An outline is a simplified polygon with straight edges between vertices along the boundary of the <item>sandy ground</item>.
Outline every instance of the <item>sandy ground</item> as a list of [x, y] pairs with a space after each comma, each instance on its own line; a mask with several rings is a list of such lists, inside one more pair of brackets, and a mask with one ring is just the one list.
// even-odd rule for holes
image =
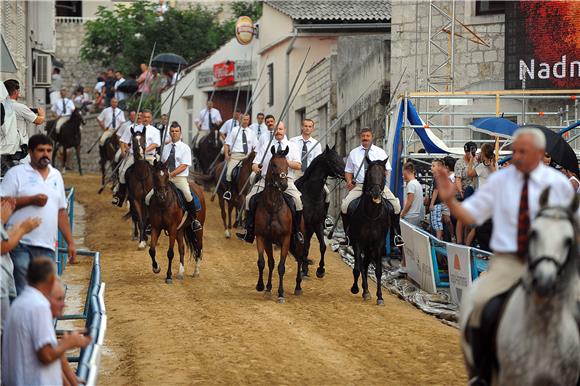
[[[108, 329], [101, 364], [100, 383], [105, 385], [178, 384], [232, 385], [243, 384], [285, 384], [334, 385], [338, 384], [439, 385], [466, 384], [466, 377], [459, 348], [458, 331], [385, 292], [385, 307], [375, 306], [374, 281], [371, 286], [373, 301], [364, 303], [360, 295], [351, 295], [352, 272], [334, 252], [327, 253], [327, 274], [324, 279], [308, 278], [303, 284], [304, 294], [298, 298], [293, 293], [295, 262], [289, 257], [286, 275], [287, 304], [276, 304], [276, 296], [268, 297], [255, 291], [257, 272], [255, 247], [236, 240], [225, 240], [216, 202], [210, 203], [205, 227], [204, 256], [200, 277], [192, 278], [193, 262], [186, 260], [186, 278], [168, 285], [163, 281], [167, 265], [165, 236], [157, 252], [162, 273], [153, 274], [147, 251], [137, 251], [137, 242], [130, 240], [131, 224], [120, 219], [126, 210], [111, 206], [109, 189], [97, 196], [99, 178], [92, 175], [81, 177], [70, 173], [65, 176], [67, 186], [75, 185], [77, 200], [85, 206], [87, 232], [84, 245], [101, 252], [103, 280], [106, 284], [106, 304], [108, 315]], [[70, 269], [81, 270], [90, 265], [82, 264]], [[178, 259], [174, 259], [174, 276], [178, 267]]]

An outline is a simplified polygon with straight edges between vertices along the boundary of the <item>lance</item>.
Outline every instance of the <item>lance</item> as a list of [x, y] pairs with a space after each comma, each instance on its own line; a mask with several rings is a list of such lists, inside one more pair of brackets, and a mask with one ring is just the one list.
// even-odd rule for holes
[[172, 94], [172, 98], [170, 104], [170, 109], [168, 115], [168, 122], [166, 126], [165, 124], [162, 131], [162, 135], [159, 154], [161, 159], [163, 155], [163, 150], [165, 143], [166, 132], [168, 131], [169, 127], [165, 127], [170, 125], [170, 120], [172, 111], [174, 104], [174, 99], [177, 86], [179, 82], [182, 78], [179, 77], [179, 73], [181, 69], [181, 64], [178, 65], [177, 75], [177, 79], [173, 87]]

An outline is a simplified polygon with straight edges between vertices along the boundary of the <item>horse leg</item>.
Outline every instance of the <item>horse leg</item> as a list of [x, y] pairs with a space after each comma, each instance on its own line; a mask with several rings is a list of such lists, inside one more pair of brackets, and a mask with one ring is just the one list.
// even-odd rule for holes
[[257, 264], [259, 272], [258, 283], [257, 281], [256, 289], [259, 293], [260, 292], [264, 290], [263, 276], [263, 272], [265, 267], [264, 252], [264, 239], [261, 237], [257, 237], [256, 240], [257, 247], [258, 253], [258, 259]]
[[156, 258], [156, 247], [160, 231], [156, 228], [153, 228], [151, 234], [151, 241], [149, 250], [149, 254], [151, 258], [152, 262], [152, 268], [154, 273], [157, 274], [160, 272], [160, 268], [156, 261], [155, 256]]
[[302, 268], [302, 275], [305, 277], [309, 276], [308, 273], [309, 260], [308, 259], [311, 242], [311, 237], [312, 239], [313, 232], [307, 226], [307, 228], [304, 235], [304, 252]]
[[351, 288], [351, 293], [356, 295], [359, 291], [358, 283], [358, 279], [360, 274], [360, 270], [361, 262], [360, 264], [361, 255], [360, 246], [359, 248], [358, 243], [354, 243], [353, 247], [354, 253], [354, 257], [353, 276], [354, 280], [353, 284]]
[[54, 150], [53, 148], [52, 165], [54, 165], [56, 168], [57, 166], [57, 161], [58, 157], [57, 156], [60, 145], [59, 143], [55, 141]]
[[364, 255], [364, 259], [362, 262], [363, 267], [362, 268], [361, 274], [363, 293], [362, 295], [364, 300], [370, 300], [371, 298], [370, 291], [369, 293], [368, 286], [368, 269], [372, 255], [372, 254], [369, 249], [370, 248], [366, 248], [365, 251]]
[[268, 256], [268, 267], [269, 269], [267, 286], [266, 287], [266, 291], [270, 293], [272, 288], [272, 279], [273, 271], [275, 266], [275, 262], [273, 254], [273, 250], [271, 241], [268, 241], [267, 245], [266, 246], [266, 252]]
[[231, 237], [226, 221], [226, 210], [225, 205], [226, 205], [225, 201], [221, 195], [218, 195], [221, 212], [222, 222], [223, 222], [225, 238], [228, 239]]
[[83, 175], [81, 163], [80, 152], [80, 145], [78, 145], [75, 147], [76, 151], [77, 159], [79, 171], [79, 175], [81, 176]]
[[180, 263], [179, 270], [177, 275], [177, 279], [179, 280], [183, 280], [184, 276], [184, 261], [185, 249], [184, 238], [183, 229], [182, 229], [178, 231], [177, 236], [178, 249], [180, 257]]
[[374, 259], [373, 259], [375, 266], [375, 273], [377, 288], [376, 294], [377, 298], [377, 305], [384, 305], [384, 301], [382, 295], [382, 287], [381, 283], [382, 277], [382, 261], [381, 254], [382, 256], [381, 249], [376, 249], [374, 253]]
[[285, 303], [284, 293], [283, 280], [285, 272], [285, 261], [289, 250], [291, 234], [285, 237], [282, 244], [281, 248], [281, 252], [280, 259], [278, 266], [279, 281], [278, 296], [278, 303]]
[[167, 253], [168, 262], [168, 266], [165, 280], [166, 284], [172, 284], [172, 261], [174, 257], [174, 247], [176, 239], [176, 235], [177, 231], [175, 228], [173, 228], [169, 230], [169, 245]]
[[67, 164], [67, 147], [63, 145], [63, 172], [66, 172]]
[[319, 241], [320, 258], [319, 262], [319, 266], [316, 272], [316, 276], [319, 278], [323, 278], [325, 274], [325, 261], [324, 261], [326, 249], [327, 249], [326, 245], [324, 241], [323, 223], [320, 223], [317, 228], [316, 231], [316, 235]]
[[301, 286], [302, 278], [303, 267], [304, 265], [308, 265], [306, 257], [308, 255], [304, 255], [302, 259], [298, 258], [297, 259], [296, 258], [297, 262], [296, 284], [294, 294], [297, 296], [302, 294], [302, 290]]
[[146, 233], [145, 229], [146, 227], [144, 210], [141, 205], [141, 204], [136, 201], [134, 201], [135, 207], [135, 212], [136, 210], [139, 226], [139, 242], [138, 249], [141, 250], [145, 248], [146, 244], [145, 237], [146, 237], [145, 233]]
[[228, 203], [228, 233], [230, 233], [230, 231], [232, 228], [232, 218], [233, 204], [229, 202]]

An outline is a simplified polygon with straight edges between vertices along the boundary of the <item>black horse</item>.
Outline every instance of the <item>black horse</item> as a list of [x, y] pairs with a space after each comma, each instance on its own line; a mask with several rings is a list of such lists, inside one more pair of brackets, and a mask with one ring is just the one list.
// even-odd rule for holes
[[208, 176], [211, 172], [213, 167], [223, 160], [223, 155], [220, 155], [221, 150], [223, 145], [219, 135], [219, 128], [215, 125], [214, 125], [207, 136], [201, 139], [198, 146], [193, 146], [193, 153], [201, 170], [197, 170]]
[[81, 132], [80, 128], [85, 122], [78, 109], [75, 109], [68, 120], [62, 124], [59, 133], [56, 132], [56, 120], [47, 121], [46, 130], [49, 136], [54, 142], [53, 158], [52, 163], [56, 168], [56, 159], [59, 147], [63, 146], [63, 170], [66, 170], [67, 154], [67, 149], [72, 148], [76, 149], [77, 160], [80, 175], [83, 175], [81, 164], [80, 154], [81, 138]]
[[[324, 258], [326, 250], [326, 245], [324, 241], [324, 223], [326, 218], [328, 207], [325, 203], [325, 196], [324, 187], [328, 177], [344, 179], [345, 164], [334, 148], [326, 147], [324, 152], [315, 158], [309, 166], [302, 177], [297, 180], [295, 185], [302, 194], [303, 212], [303, 217], [305, 226], [304, 239], [305, 252], [304, 260], [307, 261], [312, 236], [316, 233], [320, 248], [320, 258], [319, 265], [316, 272], [317, 277], [322, 278], [325, 273], [325, 268]], [[302, 264], [303, 276], [308, 276], [308, 264]]]
[[370, 263], [374, 262], [377, 285], [377, 305], [384, 305], [381, 288], [382, 268], [382, 256], [385, 249], [386, 237], [392, 223], [393, 209], [389, 202], [381, 197], [386, 182], [385, 175], [387, 159], [383, 160], [370, 161], [367, 157], [366, 161], [368, 165], [366, 170], [362, 196], [350, 204], [346, 217], [347, 223], [347, 233], [354, 251], [355, 257], [353, 272], [354, 281], [350, 291], [354, 294], [359, 293], [358, 280], [359, 274], [362, 275], [363, 299], [370, 300], [371, 296], [368, 289], [368, 268]]

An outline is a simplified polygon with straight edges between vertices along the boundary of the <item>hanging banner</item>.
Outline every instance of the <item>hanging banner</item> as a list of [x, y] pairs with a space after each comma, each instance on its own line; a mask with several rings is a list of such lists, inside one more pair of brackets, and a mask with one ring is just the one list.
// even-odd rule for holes
[[449, 274], [450, 293], [452, 299], [456, 304], [460, 304], [463, 295], [472, 282], [471, 273], [471, 269], [470, 248], [465, 246], [448, 243], [447, 246], [447, 254]]
[[213, 71], [215, 79], [215, 87], [222, 87], [234, 84], [235, 82], [235, 61], [227, 61], [225, 62], [217, 63], [213, 65]]
[[412, 225], [401, 219], [401, 233], [405, 243], [404, 247], [406, 264], [408, 277], [417, 283], [422, 290], [433, 294], [437, 292], [432, 259], [431, 243], [429, 237], [415, 229]]

